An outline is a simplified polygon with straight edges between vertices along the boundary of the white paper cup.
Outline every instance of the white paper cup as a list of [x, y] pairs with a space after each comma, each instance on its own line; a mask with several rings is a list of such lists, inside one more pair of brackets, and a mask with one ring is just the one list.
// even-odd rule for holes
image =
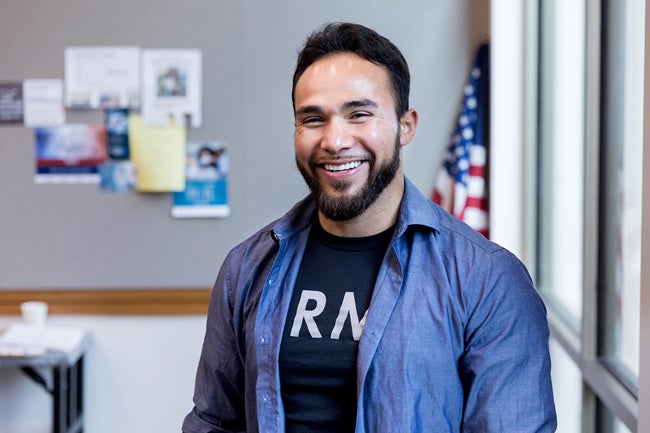
[[48, 310], [48, 304], [44, 302], [34, 301], [28, 301], [30, 302], [25, 302], [20, 305], [21, 309], [22, 316], [24, 323], [30, 326], [40, 327], [44, 327], [46, 322]]

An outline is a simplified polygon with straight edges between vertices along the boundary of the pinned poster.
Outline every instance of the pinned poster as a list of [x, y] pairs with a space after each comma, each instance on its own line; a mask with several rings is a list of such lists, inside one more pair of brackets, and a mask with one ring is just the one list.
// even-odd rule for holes
[[227, 185], [229, 166], [225, 147], [222, 142], [188, 142], [186, 156], [186, 186], [184, 191], [174, 193], [173, 200], [174, 204], [171, 211], [172, 216], [178, 218], [203, 218], [226, 217], [230, 215], [230, 207], [228, 203]]
[[107, 159], [106, 142], [106, 132], [104, 126], [77, 124], [70, 124], [54, 127], [41, 127], [35, 128], [36, 183], [99, 183], [98, 166]]
[[151, 125], [165, 125], [170, 117], [174, 118], [176, 124], [185, 123], [185, 119], [189, 117], [191, 126], [196, 128], [201, 126], [202, 118], [201, 106], [202, 102], [202, 74], [201, 69], [202, 59], [201, 50], [143, 50], [142, 81], [143, 85], [141, 114], [145, 123]]
[[23, 123], [23, 100], [22, 83], [17, 83], [0, 83], [0, 124], [12, 124]]
[[181, 124], [177, 125], [170, 121], [164, 126], [153, 126], [144, 124], [141, 116], [133, 115], [128, 118], [129, 141], [131, 160], [135, 164], [136, 174], [136, 190], [143, 192], [164, 192], [183, 191], [185, 187], [185, 155], [186, 133], [185, 126]]
[[63, 80], [59, 79], [28, 79], [23, 82], [24, 116], [24, 125], [30, 127], [39, 127], [63, 125], [65, 122], [65, 114], [63, 98]]
[[100, 190], [110, 192], [129, 192], [135, 190], [136, 178], [135, 165], [128, 161], [112, 161], [99, 165], [100, 184], [99, 185]]
[[127, 108], [140, 108], [140, 58], [141, 50], [137, 47], [67, 47], [64, 52], [65, 80], [66, 84], [65, 105], [70, 108], [77, 109]]
[[123, 160], [128, 160], [130, 156], [128, 137], [128, 109], [108, 109], [105, 113], [105, 124], [107, 132], [108, 149], [109, 155], [112, 159]]

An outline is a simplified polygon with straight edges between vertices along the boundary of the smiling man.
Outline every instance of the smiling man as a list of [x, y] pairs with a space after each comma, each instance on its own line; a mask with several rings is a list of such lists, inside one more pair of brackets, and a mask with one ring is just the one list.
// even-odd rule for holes
[[401, 159], [401, 147], [409, 143], [413, 137], [417, 121], [417, 113], [413, 109], [397, 114], [394, 94], [388, 73], [384, 68], [352, 53], [334, 53], [313, 62], [297, 79], [294, 88], [294, 103], [296, 123], [295, 143], [297, 166], [314, 195], [320, 215], [320, 222], [327, 231], [342, 236], [364, 236], [376, 234], [394, 224], [404, 188]]
[[362, 25], [333, 22], [310, 35], [298, 57], [293, 83], [296, 164], [312, 193], [287, 213], [233, 249], [227, 256], [218, 275], [210, 304], [205, 338], [197, 375], [193, 409], [182, 424], [184, 433], [215, 432], [312, 433], [379, 432], [392, 433], [495, 432], [553, 432], [556, 424], [551, 384], [546, 311], [523, 264], [502, 247], [492, 243], [425, 198], [403, 174], [402, 148], [413, 140], [418, 121], [417, 112], [409, 107], [409, 71], [404, 57], [390, 41]]

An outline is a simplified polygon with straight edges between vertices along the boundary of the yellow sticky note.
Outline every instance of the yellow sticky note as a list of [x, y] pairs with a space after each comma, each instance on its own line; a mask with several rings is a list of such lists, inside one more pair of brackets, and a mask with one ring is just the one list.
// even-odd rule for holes
[[186, 131], [184, 125], [175, 125], [171, 122], [166, 126], [152, 126], [143, 124], [141, 116], [131, 115], [128, 122], [129, 126], [129, 144], [132, 162], [136, 165], [136, 190], [144, 192], [160, 192], [183, 191], [185, 187], [185, 157]]

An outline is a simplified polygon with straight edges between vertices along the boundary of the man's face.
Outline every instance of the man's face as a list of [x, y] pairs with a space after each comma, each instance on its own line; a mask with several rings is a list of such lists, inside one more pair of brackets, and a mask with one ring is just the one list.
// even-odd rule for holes
[[320, 59], [307, 68], [296, 84], [295, 91], [295, 136], [294, 140], [297, 166], [317, 200], [318, 208], [327, 218], [338, 221], [348, 221], [360, 215], [371, 206], [401, 170], [401, 144], [399, 130], [400, 125], [395, 112], [395, 102], [388, 74], [384, 68], [350, 53], [333, 55]]

